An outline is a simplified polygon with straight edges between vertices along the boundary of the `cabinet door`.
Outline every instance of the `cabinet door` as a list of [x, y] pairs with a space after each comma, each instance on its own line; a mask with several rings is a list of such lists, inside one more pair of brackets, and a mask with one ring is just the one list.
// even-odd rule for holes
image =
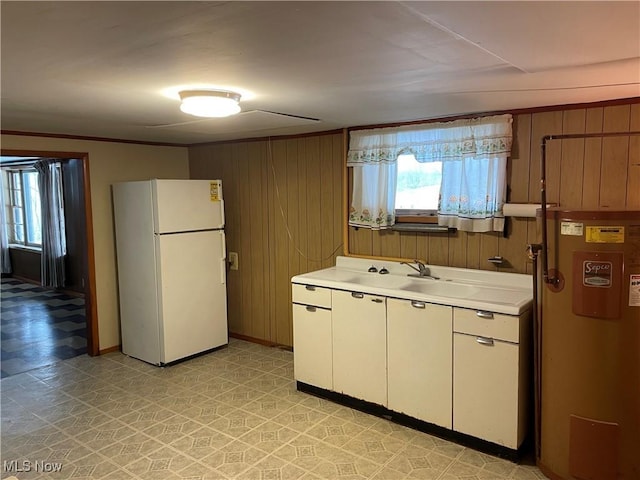
[[332, 377], [332, 358], [331, 311], [312, 306], [293, 304], [293, 324], [294, 376], [296, 380], [318, 387], [331, 390], [333, 386]]
[[486, 440], [514, 449], [518, 448], [518, 378], [519, 354], [518, 345], [466, 334], [454, 333], [453, 429]]
[[386, 316], [385, 297], [341, 291], [332, 291], [333, 377], [334, 391], [385, 406], [387, 402], [386, 337]]
[[452, 425], [452, 307], [405, 300], [387, 299], [388, 361], [388, 405], [389, 409], [450, 429]]

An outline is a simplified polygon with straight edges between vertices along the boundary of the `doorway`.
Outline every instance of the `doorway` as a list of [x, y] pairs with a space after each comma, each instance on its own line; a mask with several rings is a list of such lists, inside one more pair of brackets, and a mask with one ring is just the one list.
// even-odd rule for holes
[[[0, 152], [4, 156], [36, 158], [51, 158], [60, 159], [64, 166], [63, 196], [70, 208], [69, 215], [65, 214], [66, 237], [70, 247], [67, 264], [69, 276], [68, 291], [58, 292], [63, 297], [55, 298], [43, 297], [43, 292], [37, 292], [43, 300], [67, 306], [63, 316], [67, 314], [76, 321], [78, 320], [78, 307], [81, 302], [84, 306], [85, 326], [83, 332], [86, 339], [86, 352], [90, 355], [99, 355], [99, 349], [97, 321], [94, 250], [89, 175], [89, 163], [88, 154], [83, 152], [53, 152], [6, 150]], [[70, 321], [63, 328], [79, 330]], [[20, 288], [13, 285], [3, 285], [3, 292], [5, 287]], [[78, 346], [76, 337], [76, 344], [70, 345], [72, 349]]]

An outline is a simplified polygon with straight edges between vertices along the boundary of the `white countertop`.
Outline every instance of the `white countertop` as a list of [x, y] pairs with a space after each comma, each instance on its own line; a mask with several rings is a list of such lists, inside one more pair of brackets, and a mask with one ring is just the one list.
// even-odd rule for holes
[[[497, 272], [428, 265], [431, 275], [441, 278], [437, 280], [429, 278], [418, 278], [406, 275], [414, 272], [409, 266], [394, 262], [345, 257], [338, 257], [334, 267], [294, 276], [291, 283], [312, 285], [334, 289], [367, 293], [384, 296], [473, 309], [513, 315], [518, 315], [530, 308], [533, 300], [533, 283], [530, 275]], [[373, 265], [378, 270], [386, 268], [390, 274], [371, 273], [367, 271]]]

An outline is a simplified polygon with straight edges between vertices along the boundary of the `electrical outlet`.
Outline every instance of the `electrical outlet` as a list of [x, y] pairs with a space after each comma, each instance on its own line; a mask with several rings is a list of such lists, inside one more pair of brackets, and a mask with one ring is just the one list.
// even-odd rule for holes
[[238, 260], [238, 253], [236, 252], [229, 252], [229, 257], [228, 259], [230, 267], [230, 270], [238, 270], [239, 265]]

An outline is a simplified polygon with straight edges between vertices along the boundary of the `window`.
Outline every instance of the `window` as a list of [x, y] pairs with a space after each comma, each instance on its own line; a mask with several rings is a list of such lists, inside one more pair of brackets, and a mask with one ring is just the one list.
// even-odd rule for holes
[[[511, 114], [443, 122], [351, 131], [346, 167], [352, 167], [352, 189], [349, 226], [376, 229], [390, 228], [398, 221], [412, 221], [417, 216], [422, 216], [421, 221], [434, 221], [436, 216], [439, 225], [471, 232], [500, 231], [504, 230], [504, 217], [502, 213], [506, 190], [506, 163], [512, 144]], [[423, 218], [433, 216], [433, 220]]]
[[7, 186], [4, 201], [6, 210], [7, 228], [10, 244], [40, 248], [42, 243], [42, 223], [40, 197], [37, 171], [29, 169], [22, 170], [4, 170], [4, 180]]
[[434, 216], [437, 212], [442, 172], [442, 162], [435, 162], [422, 163], [418, 162], [413, 154], [400, 154], [397, 160], [397, 173], [395, 203], [395, 210], [396, 216]]

